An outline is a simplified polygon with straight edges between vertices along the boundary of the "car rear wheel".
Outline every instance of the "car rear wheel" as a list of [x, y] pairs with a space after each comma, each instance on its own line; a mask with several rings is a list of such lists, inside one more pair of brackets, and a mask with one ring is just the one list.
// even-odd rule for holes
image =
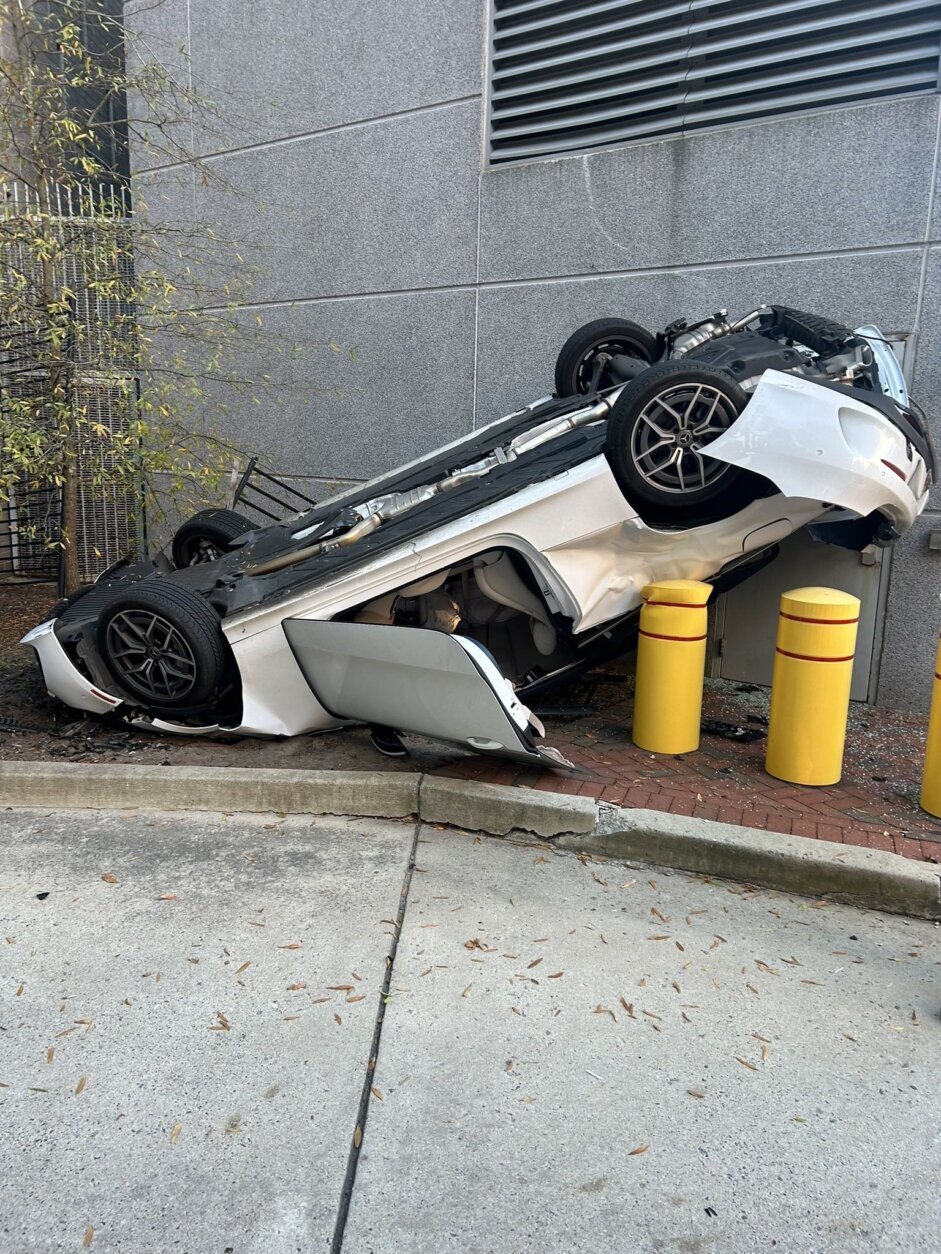
[[626, 497], [651, 522], [679, 520], [707, 521], [728, 516], [757, 496], [755, 480], [740, 469], [708, 456], [708, 445], [731, 427], [749, 400], [747, 394], [725, 371], [705, 366], [690, 366], [680, 362], [659, 363], [625, 386], [614, 405], [608, 423], [605, 451], [613, 474]]
[[133, 702], [152, 712], [179, 712], [201, 709], [223, 690], [231, 673], [231, 655], [221, 630], [219, 617], [211, 605], [193, 591], [162, 580], [141, 581], [133, 589], [114, 598], [100, 616], [98, 632], [99, 651], [112, 676]]
[[253, 528], [252, 522], [237, 512], [226, 509], [207, 509], [197, 513], [181, 526], [174, 535], [171, 548], [173, 563], [179, 569], [216, 560], [228, 550], [232, 541]]
[[654, 361], [658, 351], [656, 339], [648, 330], [629, 320], [614, 318], [605, 318], [588, 323], [574, 332], [564, 344], [558, 356], [555, 369], [555, 388], [559, 398], [582, 394], [591, 394], [624, 381], [625, 377], [618, 369], [617, 358], [626, 358], [648, 364]]

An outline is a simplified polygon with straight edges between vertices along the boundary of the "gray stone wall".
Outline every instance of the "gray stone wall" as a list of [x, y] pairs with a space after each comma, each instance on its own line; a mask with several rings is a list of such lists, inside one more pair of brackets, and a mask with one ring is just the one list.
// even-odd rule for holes
[[[187, 47], [194, 87], [217, 102], [222, 122], [196, 125], [196, 145], [227, 186], [206, 185], [181, 167], [146, 174], [177, 213], [207, 222], [245, 249], [260, 272], [242, 316], [261, 320], [274, 340], [304, 344], [303, 354], [283, 360], [256, 347], [245, 367], [278, 377], [260, 406], [235, 400], [225, 421], [233, 438], [261, 448], [273, 469], [323, 482], [364, 478], [549, 391], [554, 355], [565, 336], [584, 319], [620, 313], [655, 328], [680, 315], [773, 302], [806, 307], [852, 324], [867, 320], [915, 336], [914, 393], [931, 415], [941, 415], [941, 208], [936, 192], [940, 98], [931, 96], [825, 111], [677, 139], [492, 169], [484, 164], [485, 4], [480, 0], [321, 0], [315, 5], [167, 0], [158, 8], [131, 0], [131, 17], [170, 64]], [[941, 553], [928, 550], [929, 531], [941, 528], [940, 487], [929, 512], [892, 558], [879, 700], [920, 709], [926, 704], [937, 627], [941, 624]]]

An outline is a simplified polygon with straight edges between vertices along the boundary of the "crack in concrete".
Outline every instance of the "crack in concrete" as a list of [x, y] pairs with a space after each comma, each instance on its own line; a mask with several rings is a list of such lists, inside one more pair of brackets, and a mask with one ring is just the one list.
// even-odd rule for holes
[[386, 969], [379, 995], [375, 1024], [353, 1132], [351, 1138], [346, 1171], [339, 1201], [337, 1216], [330, 1248], [332, 1254], [341, 1254], [359, 1159], [365, 1135], [374, 1076], [378, 1058], [387, 1001], [389, 996], [398, 943], [402, 931], [416, 859], [418, 841], [422, 823], [417, 820], [414, 824], [412, 843], [402, 885], [392, 941], [386, 960]]

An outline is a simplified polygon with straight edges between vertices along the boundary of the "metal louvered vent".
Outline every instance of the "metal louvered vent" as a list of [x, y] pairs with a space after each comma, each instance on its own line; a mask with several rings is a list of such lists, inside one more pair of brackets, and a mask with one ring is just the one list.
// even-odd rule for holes
[[938, 90], [941, 47], [941, 4], [936, 0], [866, 0], [852, 5], [843, 0], [631, 0], [494, 0], [490, 102], [490, 161], [495, 163], [554, 155], [638, 139], [691, 133], [706, 128], [828, 106]]

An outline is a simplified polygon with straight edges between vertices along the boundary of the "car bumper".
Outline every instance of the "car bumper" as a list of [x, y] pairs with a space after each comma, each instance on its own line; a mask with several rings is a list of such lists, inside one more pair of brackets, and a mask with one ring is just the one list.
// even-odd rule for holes
[[877, 512], [885, 515], [900, 535], [911, 527], [927, 502], [929, 466], [904, 433], [877, 409], [840, 390], [826, 387], [800, 377], [767, 370], [746, 407], [729, 430], [709, 445], [709, 456], [763, 476], [789, 498], [805, 498], [840, 507], [864, 517]]
[[38, 658], [46, 687], [49, 693], [70, 707], [98, 714], [110, 712], [122, 704], [122, 699], [101, 690], [82, 674], [68, 656], [55, 634], [56, 620], [52, 619], [38, 625], [25, 635], [20, 642], [24, 647], [32, 649]]

